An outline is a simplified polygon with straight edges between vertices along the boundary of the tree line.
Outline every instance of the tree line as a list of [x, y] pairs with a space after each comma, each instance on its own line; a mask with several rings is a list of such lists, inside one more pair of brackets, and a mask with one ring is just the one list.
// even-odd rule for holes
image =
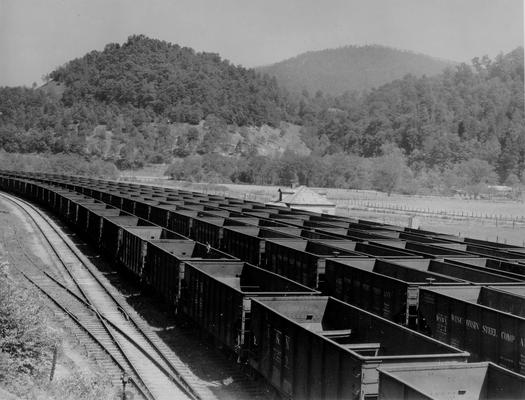
[[[453, 178], [468, 165], [484, 175], [479, 184], [516, 184], [525, 178], [525, 130], [522, 47], [492, 60], [486, 57], [472, 59], [472, 63], [450, 67], [438, 76], [417, 78], [411, 75], [366, 92], [347, 92], [339, 97], [305, 91], [298, 95], [288, 93], [272, 78], [232, 64], [213, 53], [198, 53], [191, 49], [137, 35], [122, 44], [110, 44], [102, 51], [94, 51], [51, 72], [48, 83], [41, 88], [0, 88], [0, 146], [7, 153], [65, 154], [87, 162], [110, 163], [122, 169], [139, 168], [148, 163], [174, 163], [170, 170], [182, 167], [201, 171], [184, 174], [189, 178], [251, 182], [286, 183], [289, 177], [310, 185], [323, 186], [357, 185], [363, 187], [377, 186], [377, 180], [371, 177], [378, 162], [389, 155], [384, 149], [394, 149], [390, 155], [399, 163], [402, 179], [396, 180], [395, 190], [404, 190], [408, 187], [435, 188], [472, 186], [476, 180]], [[301, 126], [301, 138], [311, 152], [310, 156], [264, 157], [246, 140], [243, 128], [266, 125], [277, 127], [284, 121]], [[241, 134], [237, 149], [226, 149], [230, 137]], [[208, 160], [219, 161], [221, 165], [208, 171]], [[295, 160], [294, 167], [282, 162], [287, 159]], [[358, 179], [353, 175], [360, 170], [366, 171]], [[326, 169], [339, 176], [322, 173]]]
[[[407, 194], [439, 194], [448, 195], [459, 194], [474, 197], [491, 192], [490, 186], [498, 184], [498, 177], [494, 168], [487, 161], [474, 158], [453, 164], [442, 170], [426, 170], [417, 174], [409, 167], [407, 158], [397, 146], [389, 143], [382, 146], [379, 156], [369, 158], [343, 153], [330, 154], [322, 156], [310, 155], [304, 157], [287, 150], [281, 157], [258, 156], [234, 158], [215, 154], [193, 155], [178, 159], [167, 168], [165, 175], [176, 180], [213, 183], [242, 183], [260, 185], [281, 185], [286, 186], [297, 185], [383, 191], [389, 194], [396, 192]], [[511, 175], [505, 183], [516, 189], [511, 195], [518, 196], [524, 183], [519, 178]]]

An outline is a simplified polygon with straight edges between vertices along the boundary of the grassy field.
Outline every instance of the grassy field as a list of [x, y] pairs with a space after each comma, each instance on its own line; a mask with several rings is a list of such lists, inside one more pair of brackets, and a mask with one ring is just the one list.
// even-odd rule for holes
[[[467, 217], [463, 219], [430, 217], [424, 216], [418, 216], [419, 226], [421, 229], [434, 231], [436, 232], [457, 235], [464, 237], [468, 237], [525, 246], [525, 224], [498, 223], [496, 226], [495, 221]], [[408, 226], [411, 215], [403, 213], [392, 213], [387, 210], [380, 212], [376, 210], [353, 209], [337, 208], [337, 214], [362, 219], [402, 226]]]
[[509, 219], [519, 219], [524, 216], [525, 203], [516, 201], [502, 200], [473, 200], [457, 198], [432, 196], [412, 196], [394, 195], [388, 196], [379, 194], [375, 196], [370, 194], [367, 199], [362, 193], [349, 193], [344, 197], [336, 197], [330, 196], [330, 191], [328, 197], [334, 200], [337, 204], [342, 206], [349, 205], [369, 205], [370, 207], [385, 208], [404, 209], [410, 211], [431, 213], [438, 214], [450, 214], [488, 218]]

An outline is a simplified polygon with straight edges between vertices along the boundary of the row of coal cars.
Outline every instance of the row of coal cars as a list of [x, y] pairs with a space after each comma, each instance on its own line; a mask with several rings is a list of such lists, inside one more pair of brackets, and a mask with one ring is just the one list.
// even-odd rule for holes
[[318, 399], [346, 398], [366, 399], [504, 399], [525, 398], [525, 248], [366, 221], [287, 209], [243, 200], [167, 188], [59, 175], [0, 172], [0, 187], [48, 208], [153, 295], [160, 297], [179, 317], [188, 319], [264, 377], [284, 397]]

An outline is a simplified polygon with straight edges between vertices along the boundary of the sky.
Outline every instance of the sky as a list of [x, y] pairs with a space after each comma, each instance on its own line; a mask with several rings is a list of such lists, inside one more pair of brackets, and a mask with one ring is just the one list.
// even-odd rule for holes
[[349, 45], [379, 44], [426, 54], [436, 57], [463, 62], [486, 54], [492, 57], [524, 45], [524, 0], [0, 0], [0, 86], [30, 85], [34, 82], [40, 85], [42, 76], [70, 60], [82, 56], [92, 50], [102, 50], [107, 43], [123, 43], [131, 34], [142, 34], [193, 48], [198, 51], [216, 52], [233, 63], [251, 67], [269, 64], [309, 51]]

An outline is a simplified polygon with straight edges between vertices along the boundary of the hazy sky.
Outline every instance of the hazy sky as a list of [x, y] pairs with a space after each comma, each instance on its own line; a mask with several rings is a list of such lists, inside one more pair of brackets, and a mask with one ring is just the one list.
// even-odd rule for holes
[[70, 0], [0, 0], [0, 85], [29, 85], [33, 82], [40, 83], [42, 76], [70, 59], [81, 56], [92, 49], [101, 50], [109, 42], [123, 42], [131, 34], [142, 34], [204, 51], [216, 52], [233, 63], [248, 66], [264, 65], [297, 55], [302, 52], [353, 44], [381, 44], [457, 61], [468, 61], [474, 57], [486, 54], [492, 57], [501, 52], [507, 52], [523, 44], [523, 0]]

